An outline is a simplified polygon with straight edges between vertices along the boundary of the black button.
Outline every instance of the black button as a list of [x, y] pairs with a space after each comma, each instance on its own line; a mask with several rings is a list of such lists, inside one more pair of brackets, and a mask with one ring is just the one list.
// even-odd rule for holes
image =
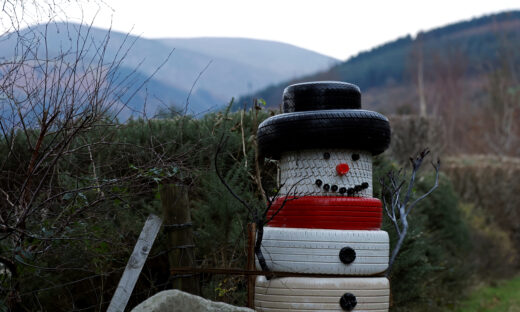
[[355, 296], [353, 294], [349, 293], [345, 293], [340, 299], [339, 303], [342, 309], [346, 311], [352, 311], [355, 307], [357, 304], [357, 300]]
[[352, 160], [356, 161], [360, 159], [360, 155], [358, 154], [352, 154]]
[[367, 189], [369, 186], [370, 185], [366, 182], [364, 182], [360, 185], [365, 189]]
[[323, 188], [325, 191], [329, 191], [330, 187], [330, 185], [329, 184], [325, 184], [323, 187]]
[[315, 184], [319, 187], [321, 187], [322, 183], [323, 182], [319, 179], [318, 178], [315, 182]]
[[330, 157], [330, 153], [326, 152], [323, 154], [324, 159], [329, 159]]
[[332, 185], [331, 190], [332, 192], [336, 192], [338, 190], [338, 186], [336, 185]]
[[339, 257], [341, 262], [345, 264], [349, 264], [353, 262], [356, 258], [356, 254], [355, 250], [350, 247], [344, 247], [340, 250]]
[[346, 193], [347, 191], [348, 190], [344, 187], [342, 187], [339, 189], [339, 193], [342, 194]]

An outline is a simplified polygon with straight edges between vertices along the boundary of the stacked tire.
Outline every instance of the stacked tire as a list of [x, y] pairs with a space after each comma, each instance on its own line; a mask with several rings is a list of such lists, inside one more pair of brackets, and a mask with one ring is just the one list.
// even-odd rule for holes
[[288, 86], [284, 92], [282, 114], [269, 118], [260, 125], [257, 136], [260, 154], [279, 161], [279, 196], [269, 208], [267, 217], [269, 221], [264, 229], [261, 250], [270, 270], [279, 272], [314, 273], [325, 277], [296, 277], [267, 279], [263, 276], [257, 277], [255, 291], [255, 307], [257, 311], [388, 311], [390, 290], [389, 282], [383, 275], [388, 266], [389, 248], [389, 238], [387, 233], [380, 230], [382, 221], [382, 203], [372, 196], [372, 157], [383, 152], [390, 144], [390, 129], [387, 117], [375, 112], [361, 110], [361, 92], [357, 86], [341, 82], [312, 82]]

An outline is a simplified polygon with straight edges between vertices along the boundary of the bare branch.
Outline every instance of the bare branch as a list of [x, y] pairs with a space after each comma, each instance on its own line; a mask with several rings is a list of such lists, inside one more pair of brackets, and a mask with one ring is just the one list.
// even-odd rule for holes
[[[433, 186], [425, 193], [410, 203], [414, 189], [417, 172], [420, 168], [425, 157], [429, 154], [429, 150], [425, 149], [419, 153], [413, 158], [410, 158], [412, 168], [412, 172], [408, 184], [405, 195], [402, 200], [400, 196], [405, 181], [403, 176], [401, 176], [401, 169], [396, 173], [393, 171], [388, 172], [387, 177], [379, 180], [382, 187], [381, 195], [384, 208], [397, 233], [398, 240], [391, 254], [388, 268], [386, 272], [386, 276], [390, 275], [393, 265], [407, 234], [409, 228], [409, 224], [407, 218], [409, 214], [416, 205], [432, 193], [438, 186], [440, 166], [440, 160], [436, 165], [432, 164], [435, 170], [435, 181]], [[387, 195], [391, 199], [391, 203], [387, 202]]]
[[[94, 38], [92, 24], [60, 29], [64, 39], [57, 44], [50, 40], [51, 23], [36, 27], [18, 33], [13, 49], [16, 54], [7, 61], [0, 60], [0, 147], [1, 151], [0, 174], [0, 261], [12, 274], [2, 274], [1, 278], [10, 279], [0, 290], [0, 302], [14, 294], [18, 297], [21, 278], [15, 274], [22, 271], [25, 279], [30, 273], [19, 268], [26, 267], [59, 271], [70, 269], [91, 272], [96, 264], [85, 264], [78, 261], [77, 268], [68, 265], [56, 265], [55, 256], [73, 241], [84, 244], [100, 241], [87, 226], [115, 216], [113, 202], [116, 198], [128, 206], [128, 199], [142, 192], [148, 192], [158, 183], [141, 173], [148, 170], [153, 174], [158, 171], [159, 179], [171, 176], [162, 172], [175, 163], [179, 159], [187, 158], [188, 150], [175, 155], [166, 155], [166, 147], [172, 142], [159, 142], [152, 139], [142, 144], [128, 143], [112, 135], [123, 127], [116, 120], [118, 112], [134, 94], [124, 94], [133, 81], [131, 74], [120, 77], [118, 73], [129, 50], [124, 47], [130, 42], [128, 34], [115, 54], [109, 52], [110, 31], [99, 41]], [[113, 161], [99, 161], [100, 154], [115, 147], [119, 148]], [[136, 159], [135, 151], [146, 152], [148, 159]], [[9, 310], [21, 310], [18, 303], [9, 301]], [[127, 168], [131, 158], [136, 161], [135, 170]], [[89, 245], [79, 254], [93, 252]], [[136, 86], [141, 89], [151, 77]]]
[[421, 201], [432, 193], [438, 186], [439, 179], [440, 165], [440, 160], [438, 160], [436, 165], [432, 163], [432, 165], [435, 171], [435, 180], [434, 184], [429, 190], [414, 201], [410, 204], [407, 210], [406, 215], [408, 215], [415, 206], [417, 203]]
[[236, 194], [225, 180], [220, 172], [218, 168], [218, 156], [220, 153], [222, 148], [227, 140], [228, 139], [224, 137], [224, 133], [222, 135], [217, 146], [217, 149], [215, 153], [214, 160], [214, 164], [216, 173], [218, 177], [221, 182], [235, 199], [237, 199], [247, 210], [252, 216], [253, 214], [253, 209], [242, 199]]
[[186, 115], [189, 105], [189, 101], [193, 91], [198, 81], [209, 67], [213, 61], [214, 60], [210, 60], [206, 66], [201, 70], [196, 78], [193, 83], [188, 93], [188, 95], [186, 99], [185, 107], [184, 108], [183, 115]]

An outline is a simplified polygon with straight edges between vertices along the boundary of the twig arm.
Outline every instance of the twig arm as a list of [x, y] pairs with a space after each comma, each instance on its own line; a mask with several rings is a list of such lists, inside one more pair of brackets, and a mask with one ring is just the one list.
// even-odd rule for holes
[[[380, 183], [382, 187], [382, 199], [383, 205], [388, 216], [395, 228], [398, 236], [397, 242], [391, 254], [388, 267], [385, 274], [388, 278], [390, 274], [393, 266], [403, 244], [409, 229], [409, 224], [407, 218], [409, 214], [416, 205], [428, 196], [438, 187], [440, 166], [440, 160], [436, 164], [432, 164], [435, 170], [435, 181], [433, 186], [425, 193], [410, 203], [412, 196], [417, 173], [421, 166], [425, 157], [429, 154], [429, 150], [425, 149], [414, 157], [410, 159], [412, 167], [412, 171], [404, 198], [401, 198], [400, 194], [405, 181], [400, 171], [396, 174], [393, 170], [388, 173], [386, 178], [380, 179]], [[386, 200], [388, 194], [392, 202]]]

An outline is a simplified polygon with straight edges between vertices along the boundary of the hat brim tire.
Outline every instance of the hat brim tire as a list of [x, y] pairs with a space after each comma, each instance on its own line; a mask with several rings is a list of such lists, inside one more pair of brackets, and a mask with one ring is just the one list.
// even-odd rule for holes
[[279, 160], [282, 153], [287, 151], [318, 148], [340, 148], [370, 151], [374, 156], [381, 153], [390, 145], [390, 126], [387, 118], [377, 112], [362, 110], [327, 110], [323, 111], [307, 111], [282, 114], [268, 118], [260, 124], [257, 134], [257, 139], [260, 155]]

